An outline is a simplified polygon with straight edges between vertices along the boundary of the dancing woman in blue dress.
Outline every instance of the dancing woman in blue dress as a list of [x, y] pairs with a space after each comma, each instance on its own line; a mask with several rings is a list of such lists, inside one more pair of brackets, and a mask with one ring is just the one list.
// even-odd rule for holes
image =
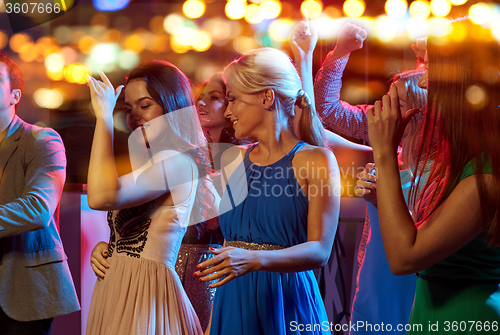
[[[219, 210], [220, 225], [226, 241], [223, 248], [213, 250], [215, 257], [200, 264], [197, 274], [201, 281], [218, 280], [212, 287], [217, 287], [209, 334], [330, 334], [330, 326], [312, 269], [323, 267], [329, 258], [338, 221], [340, 197], [339, 169], [333, 154], [322, 146], [322, 126], [309, 99], [302, 89], [301, 81], [288, 56], [278, 50], [264, 48], [247, 52], [229, 65], [224, 72], [229, 103], [226, 114], [233, 122], [236, 138], [255, 137], [258, 143], [230, 148], [222, 156], [224, 191]], [[300, 137], [296, 136], [293, 123], [296, 107], [303, 109], [298, 125]]]

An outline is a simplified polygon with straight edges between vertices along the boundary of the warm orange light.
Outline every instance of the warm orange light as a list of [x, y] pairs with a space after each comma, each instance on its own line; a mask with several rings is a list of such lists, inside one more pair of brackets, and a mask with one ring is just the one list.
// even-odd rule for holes
[[0, 49], [2, 49], [7, 45], [8, 41], [8, 39], [7, 34], [0, 30]]
[[264, 0], [260, 5], [261, 11], [264, 18], [269, 19], [273, 19], [279, 16], [279, 15], [281, 11], [281, 4], [279, 1], [275, 0]]
[[247, 22], [251, 24], [256, 24], [262, 22], [264, 18], [262, 14], [259, 6], [255, 4], [252, 4], [247, 7], [244, 17]]
[[36, 90], [33, 96], [33, 100], [36, 105], [42, 108], [55, 109], [61, 106], [64, 101], [63, 95], [61, 91], [57, 89], [51, 89], [41, 88]]
[[449, 0], [451, 4], [457, 6], [465, 4], [468, 1], [466, 0]]
[[194, 42], [192, 46], [194, 50], [199, 52], [203, 52], [209, 49], [212, 43], [211, 37], [208, 33], [201, 31], [199, 32], [198, 32], [196, 41]]
[[187, 0], [183, 5], [183, 14], [187, 17], [193, 19], [201, 17], [204, 14], [205, 10], [205, 4], [203, 1], [199, 0]]
[[19, 51], [19, 55], [22, 60], [26, 62], [30, 62], [34, 61], [37, 57], [37, 53], [36, 48], [34, 43], [30, 42], [26, 43], [22, 46], [21, 47]]
[[245, 1], [239, 0], [229, 0], [225, 7], [225, 12], [227, 17], [232, 20], [237, 20], [243, 18], [245, 15], [246, 9], [246, 5]]
[[486, 23], [490, 19], [491, 15], [490, 9], [488, 5], [482, 2], [472, 5], [469, 9], [469, 16], [472, 22], [476, 23], [477, 24], [482, 24]]
[[344, 2], [343, 6], [343, 10], [346, 16], [353, 18], [358, 18], [362, 16], [364, 12], [365, 8], [365, 4], [364, 1], [360, 0], [348, 0]]
[[438, 17], [443, 17], [449, 14], [451, 10], [451, 4], [446, 0], [431, 0], [430, 6], [432, 14]]
[[96, 42], [94, 38], [88, 35], [81, 38], [78, 43], [78, 47], [80, 50], [82, 52], [86, 54], [90, 54], [92, 49], [96, 44]]
[[143, 39], [138, 35], [136, 34], [132, 34], [125, 39], [124, 46], [125, 49], [133, 51], [137, 53], [138, 53], [142, 52], [145, 48], [145, 43]]
[[430, 14], [430, 5], [428, 1], [424, 0], [416, 0], [418, 1], [413, 1], [410, 5], [409, 10], [410, 16], [417, 19], [424, 20], [428, 18]]
[[301, 12], [303, 16], [305, 15], [305, 11], [307, 11], [308, 15], [309, 18], [314, 19], [318, 18], [321, 14], [323, 9], [323, 5], [320, 1], [314, 0], [307, 0], [302, 2], [301, 7]]
[[388, 16], [389, 16], [393, 18], [399, 18], [404, 16], [408, 8], [408, 3], [404, 0], [387, 0], [385, 4], [385, 10]]
[[26, 34], [22, 33], [19, 33], [14, 35], [10, 38], [9, 45], [12, 50], [18, 53], [23, 45], [26, 43], [31, 42], [31, 38]]

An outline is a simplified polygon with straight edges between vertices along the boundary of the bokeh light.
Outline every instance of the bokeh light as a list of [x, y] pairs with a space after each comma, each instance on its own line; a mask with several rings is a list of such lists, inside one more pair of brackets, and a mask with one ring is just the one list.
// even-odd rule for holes
[[314, 19], [318, 18], [321, 14], [323, 9], [323, 5], [320, 1], [314, 0], [306, 0], [302, 2], [301, 7], [301, 12], [304, 17], [305, 11], [306, 9], [308, 14], [309, 19]]
[[236, 52], [240, 54], [241, 54], [249, 50], [251, 50], [259, 47], [258, 43], [257, 43], [253, 37], [239, 36], [233, 40], [233, 47], [235, 51]]
[[90, 54], [92, 49], [93, 49], [97, 42], [96, 41], [92, 36], [88, 36], [88, 35], [81, 38], [78, 43], [78, 47], [82, 53], [86, 54]]
[[408, 3], [404, 0], [387, 0], [385, 4], [385, 10], [388, 16], [394, 18], [398, 18], [402, 17], [406, 14], [408, 7]]
[[429, 31], [427, 22], [428, 21], [415, 18], [410, 18], [407, 23], [406, 32], [409, 38], [413, 41], [414, 41], [418, 38], [427, 36]]
[[448, 20], [446, 18], [438, 17], [433, 17], [427, 20], [429, 32], [434, 36], [435, 36], [434, 43], [439, 44], [443, 44], [448, 42], [449, 38], [452, 33], [453, 29], [452, 25], [448, 24]]
[[236, 20], [240, 19], [244, 17], [246, 12], [246, 5], [245, 1], [241, 0], [229, 0], [226, 5], [225, 8], [225, 12], [227, 17], [232, 20]]
[[67, 81], [71, 83], [84, 84], [87, 82], [87, 74], [90, 74], [90, 72], [85, 65], [81, 64], [71, 64], [67, 66], [66, 66], [64, 70], [64, 77]]
[[466, 91], [466, 98], [468, 102], [472, 105], [476, 107], [481, 107], [485, 104], [487, 99], [487, 95], [484, 89], [479, 86], [475, 85], [471, 85], [473, 86], [468, 87]]
[[24, 33], [17, 33], [19, 34], [14, 34], [10, 39], [9, 44], [10, 48], [15, 52], [19, 53], [20, 50], [22, 46], [26, 43], [31, 42], [31, 37], [28, 35]]
[[8, 38], [6, 33], [5, 32], [0, 30], [0, 49], [4, 49], [8, 42]]
[[116, 62], [121, 49], [118, 44], [110, 43], [102, 43], [94, 46], [94, 47], [91, 51], [90, 55], [87, 59], [86, 64], [91, 70], [93, 74], [97, 74], [98, 71], [109, 72], [113, 71], [116, 67]]
[[90, 20], [90, 25], [93, 27], [97, 26], [108, 27], [109, 25], [109, 18], [103, 14], [101, 13], [96, 13]]
[[211, 47], [212, 41], [211, 37], [208, 33], [203, 31], [199, 31], [197, 35], [197, 39], [196, 40], [192, 45], [192, 46], [194, 50], [199, 52], [203, 52], [207, 50]]
[[130, 50], [124, 50], [120, 52], [118, 59], [118, 66], [123, 69], [125, 70], [129, 70], [133, 68], [139, 64], [140, 60], [140, 58], [138, 54]]
[[54, 53], [49, 55], [45, 58], [44, 64], [47, 70], [53, 72], [58, 72], [64, 69], [64, 60], [63, 56], [58, 53]]
[[184, 44], [177, 38], [176, 39], [174, 35], [170, 40], [170, 46], [173, 51], [180, 54], [185, 53], [190, 50], [190, 48]]
[[472, 22], [476, 23], [477, 24], [483, 24], [489, 21], [490, 17], [491, 17], [491, 13], [490, 9], [488, 5], [482, 2], [472, 5], [469, 9], [469, 16]]
[[395, 20], [387, 16], [381, 15], [375, 21], [375, 28], [374, 32], [377, 39], [383, 42], [389, 42], [393, 40], [396, 36], [396, 28], [397, 24]]
[[287, 41], [290, 37], [290, 34], [295, 24], [294, 22], [288, 19], [280, 19], [273, 21], [270, 25], [268, 31], [269, 35], [272, 39], [276, 41], [281, 42]]
[[33, 102], [38, 106], [42, 108], [55, 109], [61, 106], [64, 101], [64, 97], [61, 91], [57, 89], [38, 88], [33, 95]]
[[102, 41], [112, 43], [120, 43], [122, 38], [122, 33], [119, 31], [115, 29], [110, 29], [106, 31], [102, 38]]
[[261, 14], [260, 6], [255, 4], [249, 4], [251, 5], [247, 6], [246, 11], [244, 17], [247, 22], [251, 24], [257, 24], [263, 21], [264, 17], [262, 13]]
[[184, 15], [189, 18], [193, 19], [201, 17], [204, 14], [205, 10], [205, 4], [203, 1], [197, 0], [188, 0], [186, 1], [185, 1], [182, 8], [183, 12]]
[[170, 14], [165, 17], [165, 18], [163, 22], [163, 26], [166, 32], [173, 34], [178, 27], [183, 25], [183, 23], [185, 19], [181, 16], [177, 14]]
[[466, 0], [449, 0], [451, 4], [457, 6], [465, 4], [468, 1]]
[[52, 53], [58, 52], [60, 48], [60, 46], [58, 42], [55, 38], [48, 36], [42, 36], [37, 40], [36, 45], [36, 49], [38, 54], [43, 55], [43, 57], [45, 57]]
[[463, 41], [467, 36], [468, 34], [468, 30], [465, 24], [458, 22], [456, 23], [458, 24], [454, 24], [452, 30], [449, 35], [451, 39], [457, 42]]
[[451, 4], [447, 1], [449, 0], [431, 0], [430, 5], [430, 7], [432, 14], [438, 17], [444, 17], [448, 15], [450, 13], [451, 9]]
[[62, 48], [59, 53], [63, 58], [65, 64], [69, 64], [76, 63], [78, 59], [78, 52], [74, 48], [70, 47], [67, 46]]
[[55, 28], [52, 35], [59, 43], [64, 44], [69, 43], [71, 38], [72, 33], [72, 29], [66, 25], [62, 25]]
[[160, 34], [164, 32], [165, 31], [164, 28], [163, 23], [164, 21], [164, 17], [157, 15], [153, 17], [152, 17], [149, 22], [149, 26], [151, 30], [152, 31], [158, 34]]
[[364, 1], [360, 0], [348, 0], [344, 2], [343, 6], [343, 10], [346, 16], [353, 18], [358, 18], [362, 16], [364, 12], [365, 8], [365, 4]]
[[123, 45], [125, 49], [130, 50], [136, 53], [141, 53], [145, 48], [146, 47], [145, 42], [143, 38], [137, 34], [132, 34], [126, 38]]
[[225, 20], [219, 18], [215, 18], [209, 20], [204, 23], [203, 28], [205, 31], [209, 32], [214, 40], [221, 41], [225, 41], [230, 38], [232, 30], [231, 24]]
[[154, 35], [149, 38], [148, 39], [146, 43], [146, 48], [151, 51], [155, 53], [160, 53], [167, 52], [169, 48], [169, 39], [167, 35]]
[[265, 0], [260, 4], [261, 12], [262, 14], [265, 19], [273, 19], [279, 16], [279, 15], [281, 11], [281, 4], [279, 1], [273, 0]]
[[93, 4], [95, 8], [101, 11], [115, 11], [120, 10], [128, 6], [130, 0], [93, 0]]
[[330, 5], [325, 8], [324, 7], [323, 13], [329, 17], [332, 18], [339, 18], [342, 16], [342, 12], [338, 9], [335, 7]]
[[34, 43], [30, 42], [29, 42], [22, 45], [19, 51], [19, 55], [22, 60], [26, 62], [31, 62], [37, 59], [37, 51]]
[[318, 38], [323, 39], [330, 39], [335, 38], [338, 34], [344, 23], [340, 20], [336, 20], [327, 15], [323, 15], [314, 21], [314, 23], [318, 34]]
[[411, 17], [417, 19], [424, 20], [428, 18], [430, 14], [431, 11], [429, 2], [425, 0], [416, 0], [418, 1], [414, 1], [410, 4], [409, 11]]

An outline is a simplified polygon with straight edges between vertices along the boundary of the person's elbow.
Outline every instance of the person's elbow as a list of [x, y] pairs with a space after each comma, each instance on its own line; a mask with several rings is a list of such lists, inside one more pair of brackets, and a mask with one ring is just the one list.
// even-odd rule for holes
[[401, 257], [394, 257], [390, 259], [388, 258], [389, 267], [391, 272], [396, 276], [404, 276], [416, 273], [418, 270], [416, 266], [414, 266], [412, 262]]
[[111, 200], [104, 197], [100, 195], [97, 195], [88, 193], [87, 197], [87, 201], [90, 208], [94, 210], [105, 211], [110, 209], [114, 206]]
[[314, 256], [311, 260], [310, 258], [311, 266], [313, 268], [321, 268], [325, 266], [328, 262], [330, 258], [331, 252], [331, 246], [329, 247], [322, 245], [322, 243], [315, 241], [316, 247], [314, 253], [313, 252]]

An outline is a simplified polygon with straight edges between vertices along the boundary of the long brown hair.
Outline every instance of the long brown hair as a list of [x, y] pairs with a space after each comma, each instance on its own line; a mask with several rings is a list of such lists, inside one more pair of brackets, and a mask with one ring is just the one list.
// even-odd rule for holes
[[165, 132], [168, 136], [168, 148], [187, 154], [194, 160], [198, 169], [198, 186], [190, 220], [190, 224], [200, 223], [211, 217], [215, 216], [215, 209], [209, 204], [214, 202], [214, 197], [209, 188], [207, 176], [212, 172], [207, 145], [194, 105], [190, 81], [177, 67], [167, 61], [159, 60], [153, 60], [143, 63], [131, 70], [126, 80], [126, 85], [133, 80], [142, 80], [146, 82], [148, 92], [154, 100], [163, 108], [164, 114], [170, 114], [171, 118], [165, 118]]
[[[439, 207], [455, 188], [460, 181], [466, 163], [473, 162], [474, 170], [481, 207], [481, 217], [483, 228], [488, 230], [491, 245], [500, 246], [500, 192], [496, 192], [493, 196], [487, 192], [484, 176], [485, 165], [491, 163], [492, 171], [497, 191], [500, 184], [500, 117], [498, 108], [500, 103], [500, 79], [499, 72], [500, 51], [498, 43], [492, 36], [490, 30], [466, 21], [462, 20], [450, 23], [453, 32], [456, 25], [462, 25], [466, 27], [467, 36], [461, 41], [446, 42], [442, 37], [429, 37], [427, 45], [429, 62], [428, 79], [428, 110], [424, 124], [424, 137], [421, 143], [417, 160], [427, 162], [432, 154], [432, 138], [437, 139], [434, 163], [427, 182], [418, 199], [422, 199], [426, 189], [432, 194], [432, 200], [423, 210], [424, 215], [417, 224], [421, 224]], [[437, 185], [434, 189], [430, 189], [431, 184]]]

